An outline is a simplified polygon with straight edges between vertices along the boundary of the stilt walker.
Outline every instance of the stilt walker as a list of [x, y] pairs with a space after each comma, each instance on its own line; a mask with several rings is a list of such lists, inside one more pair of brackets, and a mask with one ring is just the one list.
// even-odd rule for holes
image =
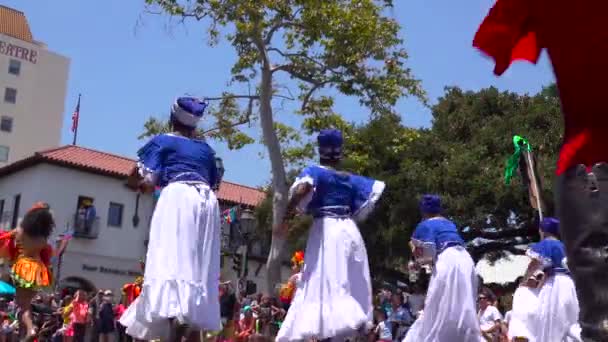
[[441, 215], [442, 210], [440, 197], [436, 195], [424, 195], [420, 203], [420, 208], [423, 218], [416, 228], [412, 236], [411, 245], [416, 262], [420, 266], [427, 265], [432, 267], [432, 272], [422, 314], [414, 323], [405, 337], [404, 342], [439, 342], [450, 341], [479, 342], [483, 341], [476, 310], [477, 286], [477, 276], [474, 263], [471, 257], [464, 247], [464, 241], [459, 234], [456, 225], [451, 221]]
[[558, 239], [559, 233], [559, 220], [549, 217], [541, 221], [539, 229], [542, 241], [531, 246], [526, 253], [531, 259], [523, 284], [516, 289], [513, 299], [511, 318], [509, 325], [509, 339], [525, 338], [529, 341], [542, 341], [573, 342], [580, 341], [580, 327], [578, 323], [579, 305], [573, 280], [571, 278], [565, 263], [565, 249], [563, 243]]
[[514, 60], [521, 59], [536, 63], [542, 49], [546, 48], [552, 63], [560, 95], [565, 125], [564, 139], [557, 165], [557, 207], [570, 270], [574, 278], [581, 309], [580, 318], [583, 339], [587, 341], [608, 341], [608, 121], [607, 110], [603, 100], [606, 95], [605, 85], [608, 74], [606, 63], [608, 56], [608, 27], [606, 21], [608, 2], [604, 0], [569, 1], [564, 0], [498, 0], [481, 25], [474, 39], [474, 45], [495, 60], [495, 75], [501, 75]]
[[385, 186], [383, 182], [336, 170], [341, 161], [343, 139], [340, 130], [323, 130], [318, 136], [320, 164], [307, 167], [299, 175], [290, 190], [287, 220], [294, 216], [297, 208], [314, 218], [307, 242], [302, 273], [302, 280], [295, 293], [295, 297], [277, 336], [276, 341], [300, 341], [312, 338], [338, 340], [348, 336], [367, 326], [373, 319], [373, 314], [371, 280], [366, 248], [363, 240], [355, 222], [362, 220], [370, 213], [383, 191]]
[[213, 189], [219, 182], [214, 151], [205, 141], [195, 138], [196, 125], [205, 111], [206, 103], [194, 98], [178, 98], [171, 109], [171, 123], [174, 133], [156, 136], [138, 152], [139, 162], [130, 179], [130, 186], [152, 193], [156, 185], [162, 186], [162, 190], [152, 218], [144, 278], [141, 293], [122, 315], [120, 322], [126, 329], [127, 334], [142, 340], [164, 339], [180, 341], [184, 324], [195, 330], [220, 330], [219, 288], [220, 266], [220, 214], [218, 202]]

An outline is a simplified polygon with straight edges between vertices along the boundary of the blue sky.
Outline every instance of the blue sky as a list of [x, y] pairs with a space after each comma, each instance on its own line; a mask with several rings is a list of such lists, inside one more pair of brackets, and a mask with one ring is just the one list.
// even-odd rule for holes
[[[3, 4], [26, 13], [35, 39], [48, 43], [49, 48], [72, 59], [66, 101], [62, 143], [71, 143], [71, 116], [79, 93], [82, 93], [81, 116], [78, 144], [83, 146], [132, 157], [143, 142], [136, 140], [148, 116], [166, 117], [169, 105], [177, 95], [188, 93], [204, 96], [216, 96], [226, 89], [230, 68], [235, 59], [235, 53], [229, 45], [223, 44], [212, 48], [207, 46], [204, 39], [205, 27], [195, 21], [184, 25], [171, 24], [168, 18], [143, 14], [143, 0], [115, 0], [93, 1], [71, 0], [51, 1], [29, 0], [4, 0]], [[392, 14], [404, 27], [401, 33], [410, 56], [409, 66], [421, 81], [432, 102], [442, 95], [444, 87], [454, 85], [474, 90], [490, 86], [522, 93], [535, 93], [543, 86], [553, 81], [553, 75], [546, 56], [535, 66], [525, 63], [515, 64], [501, 79], [492, 75], [492, 63], [471, 47], [471, 41], [477, 27], [495, 0], [397, 0]], [[265, 150], [263, 146], [253, 145], [238, 151], [230, 151], [219, 143], [213, 146], [226, 163], [226, 180], [253, 186], [264, 184], [270, 177], [268, 160], [258, 155]], [[414, 99], [403, 99], [397, 107], [406, 124], [415, 127], [430, 125], [430, 112]], [[342, 98], [337, 101], [336, 109], [350, 121], [362, 121], [368, 117], [366, 110], [358, 105], [356, 100]], [[293, 105], [287, 104], [277, 115], [287, 118]], [[258, 130], [255, 125], [248, 130], [256, 135]]]

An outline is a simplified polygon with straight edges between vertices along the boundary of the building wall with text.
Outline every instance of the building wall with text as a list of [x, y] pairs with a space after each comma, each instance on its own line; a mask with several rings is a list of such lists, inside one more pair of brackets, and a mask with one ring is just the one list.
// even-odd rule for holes
[[48, 50], [44, 44], [27, 42], [0, 33], [0, 167], [30, 155], [37, 151], [59, 146], [61, 137], [70, 60], [65, 57]]

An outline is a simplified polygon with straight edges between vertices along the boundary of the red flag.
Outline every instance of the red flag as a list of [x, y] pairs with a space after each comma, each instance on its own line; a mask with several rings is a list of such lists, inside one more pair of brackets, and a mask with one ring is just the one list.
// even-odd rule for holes
[[80, 96], [79, 94], [78, 102], [74, 112], [72, 116], [72, 126], [71, 130], [75, 133], [77, 131], [78, 127], [79, 118], [80, 106]]

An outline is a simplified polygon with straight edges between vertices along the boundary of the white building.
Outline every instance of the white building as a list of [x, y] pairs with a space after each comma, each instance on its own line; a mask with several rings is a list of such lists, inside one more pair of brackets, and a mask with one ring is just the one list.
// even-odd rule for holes
[[65, 57], [48, 50], [44, 43], [34, 41], [25, 15], [20, 11], [0, 5], [0, 166], [6, 165], [50, 146], [58, 146], [60, 142], [69, 67], [69, 59]]
[[[75, 234], [63, 257], [59, 275], [61, 281], [76, 284], [83, 287], [119, 290], [124, 283], [132, 281], [140, 273], [139, 260], [145, 256], [149, 225], [154, 204], [152, 196], [146, 195], [138, 198], [137, 194], [126, 187], [126, 179], [135, 164], [134, 160], [98, 151], [75, 146], [66, 146], [40, 152], [0, 169], [0, 228], [9, 229], [16, 226], [27, 210], [34, 203], [41, 200], [49, 203], [55, 216], [57, 226], [54, 237], [69, 228], [76, 227]], [[252, 208], [262, 201], [265, 193], [256, 189], [228, 182], [223, 182], [217, 195], [223, 209], [237, 205]], [[83, 199], [93, 200], [97, 218], [91, 230], [87, 232], [75, 226], [78, 208]], [[260, 264], [265, 262], [252, 256], [249, 266], [249, 279], [257, 283], [258, 291], [265, 291]], [[237, 280], [230, 257], [224, 257], [222, 273], [223, 280]], [[134, 219], [135, 215], [139, 218], [137, 225]], [[289, 276], [286, 269], [283, 276]]]

